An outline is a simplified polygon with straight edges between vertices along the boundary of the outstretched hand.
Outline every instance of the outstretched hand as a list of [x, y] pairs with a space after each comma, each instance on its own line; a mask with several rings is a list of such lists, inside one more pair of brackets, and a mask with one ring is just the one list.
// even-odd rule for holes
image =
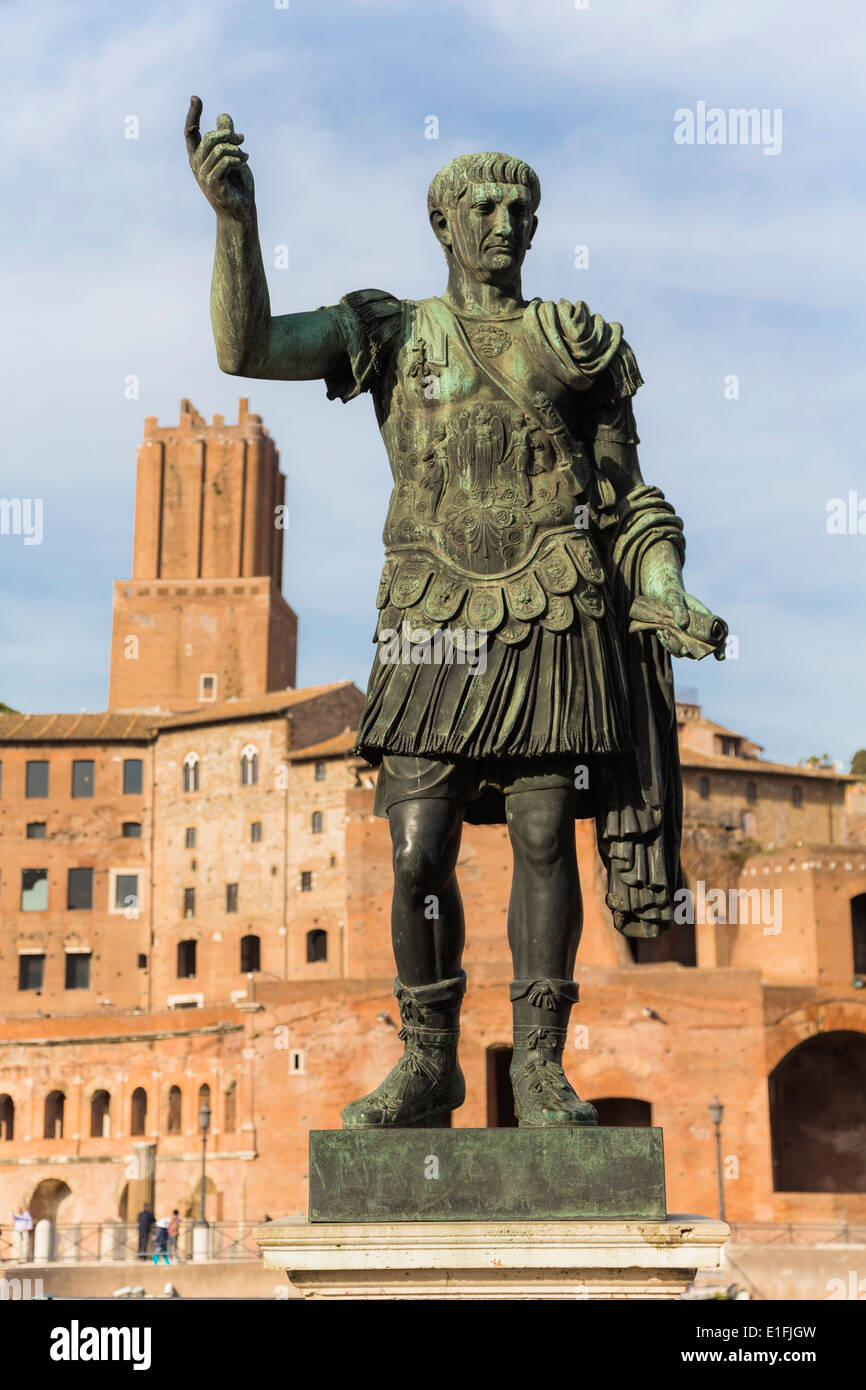
[[193, 96], [190, 101], [184, 132], [190, 165], [198, 183], [209, 202], [219, 216], [238, 221], [244, 221], [254, 209], [254, 180], [247, 163], [249, 155], [239, 148], [245, 136], [235, 133], [231, 116], [224, 113], [217, 117], [217, 129], [201, 136], [200, 121], [204, 104], [198, 96]]

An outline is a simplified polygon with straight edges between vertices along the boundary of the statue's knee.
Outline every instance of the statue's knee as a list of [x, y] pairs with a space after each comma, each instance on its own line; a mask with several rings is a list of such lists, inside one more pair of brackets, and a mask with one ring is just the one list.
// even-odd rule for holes
[[562, 860], [564, 853], [562, 826], [559, 820], [542, 811], [527, 808], [509, 817], [509, 828], [515, 853], [527, 866], [540, 870], [551, 867]]
[[442, 857], [437, 846], [427, 843], [412, 834], [396, 839], [393, 846], [393, 861], [395, 881], [398, 889], [413, 896], [422, 896], [440, 886], [439, 882], [442, 872]]

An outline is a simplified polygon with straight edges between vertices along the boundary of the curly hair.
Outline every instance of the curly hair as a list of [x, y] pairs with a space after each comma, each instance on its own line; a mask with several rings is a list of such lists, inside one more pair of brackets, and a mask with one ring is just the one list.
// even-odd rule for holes
[[518, 158], [495, 152], [485, 152], [458, 156], [437, 172], [429, 186], [427, 200], [429, 213], [453, 209], [465, 194], [471, 181], [519, 185], [527, 188], [534, 213], [539, 205], [541, 193], [539, 177], [528, 164]]

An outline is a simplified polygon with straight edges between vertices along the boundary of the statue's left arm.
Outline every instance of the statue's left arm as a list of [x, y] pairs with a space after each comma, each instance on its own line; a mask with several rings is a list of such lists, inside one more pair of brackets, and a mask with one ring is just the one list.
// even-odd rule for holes
[[581, 437], [591, 452], [596, 482], [598, 520], [606, 539], [617, 589], [626, 609], [638, 599], [640, 629], [653, 629], [662, 645], [673, 655], [703, 656], [713, 649], [719, 655], [725, 627], [701, 602], [686, 592], [681, 573], [685, 549], [681, 522], [659, 489], [648, 486], [642, 477], [637, 452], [638, 439], [631, 400], [643, 381], [633, 352], [623, 336], [621, 326], [591, 313], [586, 303], [531, 301], [524, 317], [524, 333], [532, 357], [547, 376], [573, 389]]
[[[639, 589], [639, 596], [659, 604], [670, 616], [670, 625], [657, 632], [658, 640], [674, 656], [696, 656], [697, 650], [686, 646], [677, 634], [689, 630], [693, 614], [701, 614], [706, 620], [711, 614], [703, 603], [686, 591], [682, 574], [683, 544], [661, 534], [654, 540], [647, 538], [635, 576]], [[647, 490], [638, 458], [638, 439], [630, 396], [599, 405], [594, 411], [595, 421], [593, 446], [595, 468], [611, 485], [623, 514], [628, 506], [628, 500]]]

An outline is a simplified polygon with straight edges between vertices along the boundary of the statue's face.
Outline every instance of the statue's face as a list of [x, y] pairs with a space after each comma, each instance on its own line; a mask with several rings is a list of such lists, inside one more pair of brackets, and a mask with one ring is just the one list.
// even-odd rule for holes
[[519, 271], [537, 226], [537, 219], [533, 213], [528, 190], [521, 185], [472, 182], [456, 206], [438, 226], [434, 220], [434, 227], [444, 244], [450, 243], [451, 253], [469, 275], [484, 282], [509, 281]]

